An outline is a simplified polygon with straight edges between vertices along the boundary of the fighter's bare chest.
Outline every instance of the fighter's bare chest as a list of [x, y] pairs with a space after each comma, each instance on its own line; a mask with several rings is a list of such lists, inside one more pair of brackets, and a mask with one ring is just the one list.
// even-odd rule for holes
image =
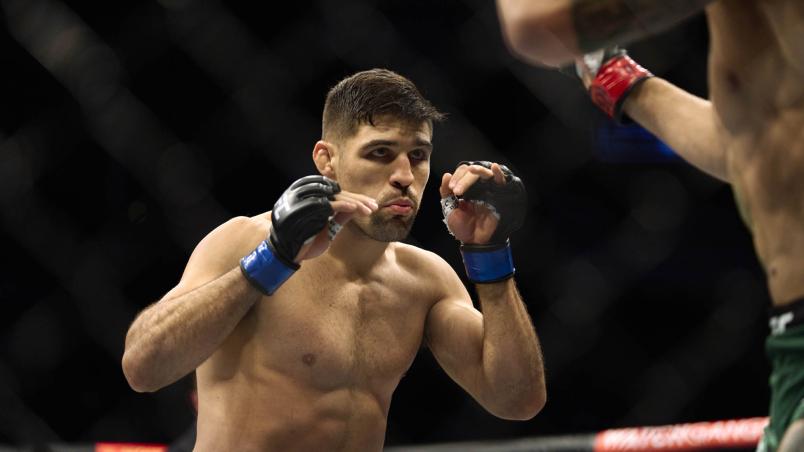
[[289, 374], [318, 388], [334, 387], [373, 381], [397, 381], [410, 365], [421, 344], [427, 310], [426, 302], [410, 288], [401, 286], [399, 282], [334, 282], [324, 285], [302, 276], [289, 287], [285, 297], [275, 297], [255, 311], [258, 323], [254, 345], [261, 350], [262, 364], [281, 372]]

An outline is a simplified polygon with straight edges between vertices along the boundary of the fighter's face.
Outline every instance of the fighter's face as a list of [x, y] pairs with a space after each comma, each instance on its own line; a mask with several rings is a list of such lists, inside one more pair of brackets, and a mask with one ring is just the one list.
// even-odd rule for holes
[[344, 140], [339, 147], [340, 153], [335, 173], [342, 190], [363, 194], [375, 198], [381, 207], [369, 217], [357, 217], [349, 223], [374, 240], [389, 242], [401, 240], [407, 236], [413, 224], [425, 186], [429, 177], [432, 129], [429, 123], [409, 124], [387, 115], [374, 119], [374, 125], [362, 124], [353, 136]]

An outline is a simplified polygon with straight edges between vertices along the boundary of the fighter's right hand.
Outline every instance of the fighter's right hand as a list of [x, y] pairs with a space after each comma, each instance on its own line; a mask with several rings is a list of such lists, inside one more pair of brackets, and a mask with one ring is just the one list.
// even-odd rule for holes
[[270, 235], [250, 254], [241, 260], [240, 265], [242, 272], [249, 281], [267, 295], [273, 294], [300, 266], [297, 262], [314, 257], [323, 253], [339, 228], [356, 213], [366, 214], [377, 209], [376, 204], [366, 196], [346, 193], [342, 194], [338, 183], [323, 176], [307, 176], [296, 181], [287, 189], [275, 204], [271, 216], [272, 222]]
[[593, 102], [613, 119], [617, 122], [621, 123], [624, 103], [628, 95], [642, 82], [654, 75], [642, 67], [627, 55], [625, 49], [614, 47], [608, 49], [596, 51], [585, 55], [576, 61], [576, 70], [587, 88]]

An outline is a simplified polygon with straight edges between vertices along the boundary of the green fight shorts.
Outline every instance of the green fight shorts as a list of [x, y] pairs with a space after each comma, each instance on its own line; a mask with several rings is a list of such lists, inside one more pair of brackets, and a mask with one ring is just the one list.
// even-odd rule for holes
[[771, 309], [770, 324], [771, 332], [765, 344], [766, 353], [771, 365], [771, 374], [769, 380], [771, 395], [769, 415], [770, 421], [757, 448], [757, 452], [775, 452], [780, 444], [789, 425], [798, 420], [804, 418], [804, 298], [783, 307]]

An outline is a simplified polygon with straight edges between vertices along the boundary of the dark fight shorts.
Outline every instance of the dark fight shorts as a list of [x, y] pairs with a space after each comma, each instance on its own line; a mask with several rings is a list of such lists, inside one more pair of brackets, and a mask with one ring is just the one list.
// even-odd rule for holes
[[778, 308], [773, 308], [770, 315], [770, 334], [766, 341], [766, 353], [771, 365], [771, 375], [769, 381], [771, 392], [769, 421], [756, 452], [775, 452], [783, 438], [788, 426], [797, 420], [804, 418], [804, 297], [788, 305]]

